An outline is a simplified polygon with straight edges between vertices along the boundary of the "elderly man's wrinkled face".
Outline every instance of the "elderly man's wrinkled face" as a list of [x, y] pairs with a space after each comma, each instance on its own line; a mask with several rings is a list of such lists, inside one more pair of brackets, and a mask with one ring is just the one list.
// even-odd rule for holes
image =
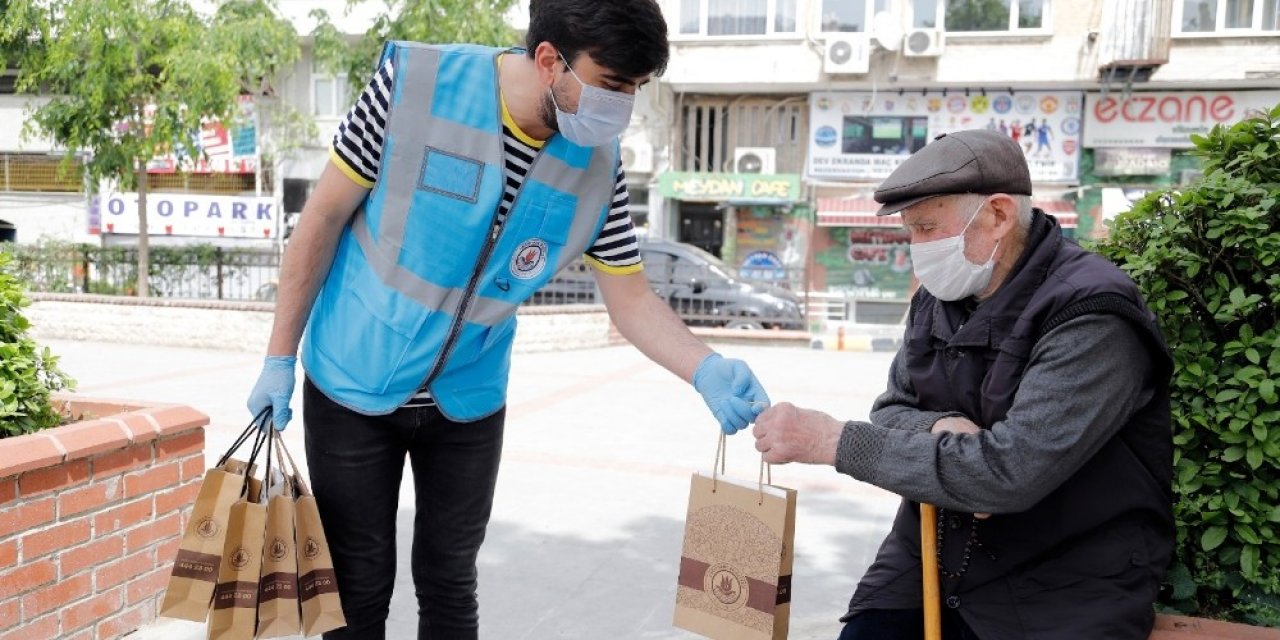
[[911, 235], [913, 268], [922, 285], [939, 300], [957, 300], [977, 294], [985, 289], [992, 276], [995, 252], [999, 240], [991, 237], [992, 222], [980, 220], [990, 198], [983, 198], [972, 210], [960, 208], [966, 203], [971, 203], [974, 199], [961, 196], [949, 196], [928, 200], [902, 211], [904, 225]]

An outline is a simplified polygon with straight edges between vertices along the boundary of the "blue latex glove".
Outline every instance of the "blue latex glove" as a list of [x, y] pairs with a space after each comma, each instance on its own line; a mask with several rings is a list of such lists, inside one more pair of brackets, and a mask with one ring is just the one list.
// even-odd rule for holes
[[725, 433], [731, 435], [751, 424], [757, 416], [769, 406], [769, 397], [746, 363], [740, 360], [723, 358], [720, 354], [714, 352], [702, 360], [695, 371], [692, 384], [700, 394]]
[[295, 384], [295, 370], [297, 359], [291, 356], [267, 356], [264, 361], [264, 365], [257, 382], [250, 393], [247, 404], [250, 414], [257, 416], [270, 405], [272, 412], [272, 418], [277, 431], [283, 431], [291, 418], [292, 413], [289, 407]]

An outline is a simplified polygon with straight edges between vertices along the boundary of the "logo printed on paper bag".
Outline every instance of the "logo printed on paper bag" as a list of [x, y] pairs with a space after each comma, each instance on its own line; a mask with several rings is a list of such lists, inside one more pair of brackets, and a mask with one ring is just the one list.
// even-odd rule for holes
[[288, 552], [288, 545], [281, 537], [275, 537], [270, 546], [270, 558], [275, 561], [280, 561], [284, 559]]
[[704, 592], [711, 595], [714, 601], [725, 611], [733, 611], [741, 608], [747, 604], [749, 593], [749, 584], [743, 575], [735, 568], [725, 563], [718, 563], [708, 567], [704, 577]]
[[242, 546], [238, 546], [229, 558], [229, 562], [236, 570], [243, 569], [252, 559], [252, 553]]
[[304, 554], [306, 558], [313, 559], [319, 555], [320, 551], [320, 546], [314, 537], [308, 537], [304, 546]]
[[196, 524], [195, 531], [199, 536], [206, 538], [211, 538], [217, 535], [220, 529], [219, 524], [211, 517], [205, 517]]

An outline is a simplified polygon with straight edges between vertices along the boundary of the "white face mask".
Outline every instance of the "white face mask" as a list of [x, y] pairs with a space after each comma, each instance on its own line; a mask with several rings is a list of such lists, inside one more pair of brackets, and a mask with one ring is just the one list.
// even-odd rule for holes
[[621, 135], [626, 129], [629, 123], [634, 103], [634, 95], [608, 90], [585, 83], [576, 74], [566, 61], [561, 57], [569, 71], [582, 87], [576, 113], [569, 113], [561, 109], [555, 101], [554, 91], [550, 90], [552, 102], [555, 107], [557, 123], [560, 132], [571, 142], [579, 146], [594, 147], [605, 145]]
[[994, 266], [994, 255], [999, 241], [986, 262], [980, 266], [969, 262], [964, 253], [965, 245], [964, 234], [987, 201], [983, 200], [970, 217], [964, 228], [958, 235], [934, 241], [914, 244], [910, 247], [914, 272], [927, 291], [937, 299], [945, 301], [955, 301], [977, 294], [986, 288], [990, 281]]

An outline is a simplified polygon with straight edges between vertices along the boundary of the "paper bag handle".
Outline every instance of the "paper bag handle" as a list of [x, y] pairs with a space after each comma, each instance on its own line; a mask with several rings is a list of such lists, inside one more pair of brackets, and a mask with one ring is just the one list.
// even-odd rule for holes
[[292, 472], [292, 476], [296, 481], [297, 487], [302, 495], [310, 495], [310, 490], [303, 478], [299, 469], [291, 455], [281, 442], [277, 441], [278, 452], [282, 457], [282, 467], [283, 461], [287, 459]]
[[[715, 463], [713, 465], [713, 481], [712, 492], [715, 493], [718, 487], [718, 476], [725, 474], [726, 442], [726, 434], [721, 432], [718, 440]], [[771, 471], [772, 465], [766, 462], [762, 452], [761, 457], [758, 481], [760, 498], [758, 504], [763, 505], [764, 495], [763, 488], [765, 484], [772, 484]]]
[[261, 430], [265, 426], [271, 410], [270, 405], [257, 414], [224, 454], [220, 457], [215, 467], [220, 467], [225, 464], [236, 451], [248, 440], [249, 436], [255, 433], [255, 429]]

